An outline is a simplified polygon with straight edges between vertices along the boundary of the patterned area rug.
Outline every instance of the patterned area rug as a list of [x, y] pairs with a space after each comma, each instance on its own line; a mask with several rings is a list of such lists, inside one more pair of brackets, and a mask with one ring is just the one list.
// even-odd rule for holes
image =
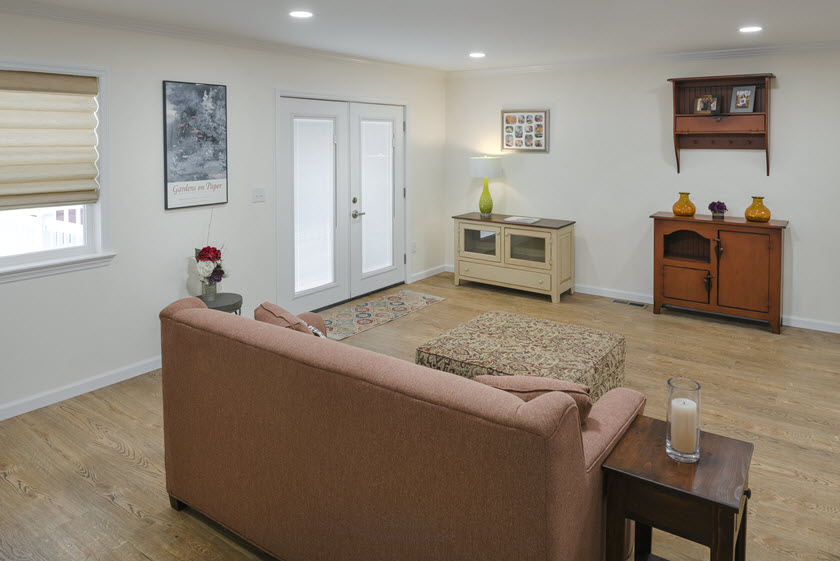
[[321, 314], [325, 323], [328, 337], [335, 340], [340, 340], [383, 324], [402, 316], [416, 311], [444, 300], [444, 298], [403, 290], [396, 295], [383, 296], [345, 308]]

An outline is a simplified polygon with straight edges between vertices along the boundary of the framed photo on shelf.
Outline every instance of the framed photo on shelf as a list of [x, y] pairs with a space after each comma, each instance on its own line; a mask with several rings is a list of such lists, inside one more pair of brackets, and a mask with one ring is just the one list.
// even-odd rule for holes
[[501, 115], [501, 148], [505, 151], [538, 152], [548, 153], [549, 141], [549, 110], [502, 110]]
[[185, 82], [163, 81], [164, 158], [165, 210], [228, 203], [227, 163], [227, 109], [226, 86]]
[[693, 113], [695, 114], [716, 115], [721, 113], [721, 100], [719, 96], [708, 94], [695, 97], [693, 108]]
[[737, 86], [733, 87], [729, 113], [745, 113], [754, 111], [754, 107], [756, 86]]

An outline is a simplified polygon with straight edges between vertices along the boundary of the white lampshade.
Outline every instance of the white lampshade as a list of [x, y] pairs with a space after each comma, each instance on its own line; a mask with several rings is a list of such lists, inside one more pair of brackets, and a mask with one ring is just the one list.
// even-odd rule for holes
[[501, 157], [494, 157], [484, 156], [482, 157], [473, 157], [469, 159], [471, 177], [476, 178], [481, 178], [500, 177], [502, 173], [501, 162]]

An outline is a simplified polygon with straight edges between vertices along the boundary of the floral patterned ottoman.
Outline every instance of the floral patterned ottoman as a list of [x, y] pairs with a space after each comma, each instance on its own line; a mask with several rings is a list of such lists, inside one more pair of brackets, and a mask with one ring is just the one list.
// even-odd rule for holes
[[624, 336], [609, 332], [499, 311], [483, 314], [433, 339], [417, 348], [415, 363], [470, 378], [479, 375], [530, 375], [556, 378], [590, 386], [593, 402], [610, 389], [623, 386], [625, 378], [624, 366], [626, 349]]

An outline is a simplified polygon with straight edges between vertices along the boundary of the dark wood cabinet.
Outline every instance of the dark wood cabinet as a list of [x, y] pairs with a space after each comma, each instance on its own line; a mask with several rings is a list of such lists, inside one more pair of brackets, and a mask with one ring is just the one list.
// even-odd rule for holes
[[659, 313], [663, 305], [689, 308], [766, 321], [774, 333], [779, 333], [781, 324], [781, 295], [784, 232], [788, 221], [772, 220], [767, 223], [752, 223], [743, 218], [714, 219], [709, 215], [696, 215], [692, 217], [678, 217], [669, 212], [660, 212], [651, 216], [654, 220], [654, 313]]
[[[769, 176], [769, 128], [771, 80], [776, 77], [772, 74], [744, 74], [740, 75], [680, 78], [668, 79], [673, 85], [674, 142], [678, 174], [680, 170], [680, 150], [685, 149], [749, 149], [765, 151], [766, 172]], [[729, 113], [732, 91], [735, 86], [755, 86], [753, 111], [746, 113]], [[720, 113], [712, 115], [693, 113], [693, 105], [696, 98], [706, 94], [718, 96], [721, 104]]]

